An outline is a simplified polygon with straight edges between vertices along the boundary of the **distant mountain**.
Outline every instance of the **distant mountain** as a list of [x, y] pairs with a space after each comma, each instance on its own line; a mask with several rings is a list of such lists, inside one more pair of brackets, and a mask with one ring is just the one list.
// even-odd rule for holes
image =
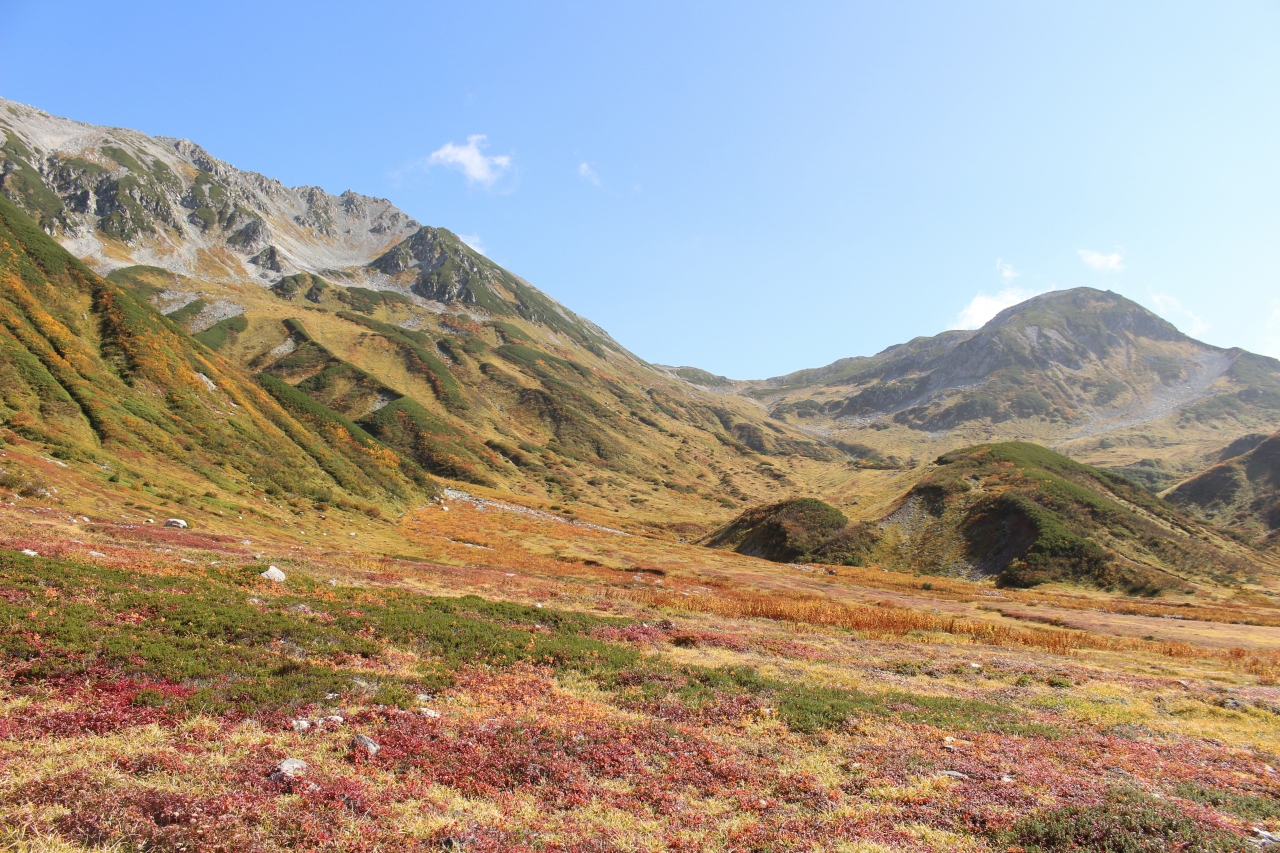
[[[1280, 545], [1280, 432], [1259, 440], [1254, 436], [1224, 452], [1226, 460], [1178, 486], [1168, 494], [1170, 502], [1267, 546]], [[1249, 448], [1241, 453], [1232, 453], [1242, 447]]]
[[928, 452], [979, 438], [1027, 438], [1104, 460], [1116, 444], [1139, 450], [1110, 454], [1122, 465], [1151, 446], [1174, 447], [1187, 458], [1221, 446], [1224, 430], [1241, 434], [1280, 427], [1280, 362], [1238, 349], [1222, 349], [1196, 341], [1141, 306], [1115, 293], [1082, 288], [1045, 294], [1005, 310], [976, 332], [953, 331], [891, 347], [875, 356], [844, 359], [827, 366], [760, 381], [733, 383], [733, 390], [767, 403], [773, 417], [833, 440], [868, 445], [879, 450]]

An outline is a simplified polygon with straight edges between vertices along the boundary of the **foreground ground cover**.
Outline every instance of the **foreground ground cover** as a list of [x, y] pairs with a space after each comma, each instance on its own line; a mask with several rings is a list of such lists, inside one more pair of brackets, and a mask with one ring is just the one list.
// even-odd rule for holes
[[[532, 518], [524, 532], [508, 517], [489, 531], [473, 522], [500, 514], [458, 504], [427, 509], [439, 523], [410, 520], [471, 559], [450, 564], [305, 554], [294, 546], [140, 527], [81, 524], [78, 541], [7, 518], [0, 567], [3, 698], [0, 707], [0, 820], [14, 849], [281, 850], [1046, 850], [1097, 849], [1099, 833], [1135, 849], [1243, 850], [1255, 828], [1279, 828], [1280, 691], [1268, 672], [1209, 648], [1171, 654], [1167, 643], [1029, 643], [967, 629], [925, 610], [856, 606], [891, 617], [859, 626], [803, 616], [823, 588], [852, 589], [855, 578], [793, 573], [806, 582], [759, 597], [725, 583], [752, 577], [748, 562], [679, 569], [676, 547], [638, 536], [623, 549], [616, 534]], [[498, 528], [550, 549], [537, 558], [503, 557]], [[887, 574], [861, 590], [873, 598], [911, 579]], [[305, 772], [271, 776], [286, 757], [306, 762]], [[282, 585], [258, 577], [269, 561], [286, 568]], [[977, 590], [937, 589], [939, 603]], [[374, 753], [352, 740], [359, 734], [378, 745]]]

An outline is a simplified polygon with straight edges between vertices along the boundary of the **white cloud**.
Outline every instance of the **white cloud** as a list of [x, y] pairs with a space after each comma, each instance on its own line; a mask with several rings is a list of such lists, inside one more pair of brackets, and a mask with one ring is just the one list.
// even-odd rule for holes
[[480, 254], [487, 254], [481, 238], [478, 234], [457, 234], [458, 238], [469, 247]]
[[1010, 264], [1004, 262], [998, 258], [996, 262], [996, 270], [1004, 282], [1008, 283], [1023, 274], [1017, 270]]
[[1105, 273], [1118, 272], [1124, 269], [1122, 252], [1104, 253], [1089, 249], [1081, 249], [1077, 252], [1083, 262], [1093, 270]]
[[978, 329], [1003, 310], [1026, 300], [1043, 292], [1016, 287], [1009, 287], [994, 295], [979, 293], [959, 313], [956, 320], [957, 328], [964, 329]]
[[430, 154], [426, 161], [428, 166], [441, 165], [461, 171], [469, 182], [491, 188], [511, 165], [511, 157], [507, 155], [488, 156], [481, 151], [487, 144], [487, 136], [482, 134], [468, 136], [466, 145], [460, 146], [450, 142]]
[[1192, 336], [1198, 336], [1204, 334], [1211, 326], [1197, 314], [1183, 306], [1177, 298], [1171, 295], [1152, 292], [1150, 298], [1157, 313], [1176, 325], [1183, 331]]
[[601, 187], [601, 181], [598, 175], [590, 165], [586, 161], [579, 163], [578, 172], [578, 176], [597, 187]]

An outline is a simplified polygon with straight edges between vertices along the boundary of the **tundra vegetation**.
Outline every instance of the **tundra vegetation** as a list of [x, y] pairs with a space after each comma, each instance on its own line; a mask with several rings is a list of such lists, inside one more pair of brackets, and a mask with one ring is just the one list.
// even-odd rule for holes
[[951, 332], [772, 380], [736, 381], [697, 368], [648, 366], [598, 328], [440, 228], [419, 225], [385, 200], [285, 186], [218, 161], [193, 143], [65, 122], [76, 151], [57, 150], [43, 129], [65, 121], [4, 101], [0, 130], [0, 846], [19, 851], [471, 850], [476, 851], [1238, 851], [1271, 844], [1280, 832], [1280, 626], [1274, 434], [1280, 426], [1280, 362], [1201, 344], [1118, 295], [1085, 289], [1035, 297], [974, 332]]

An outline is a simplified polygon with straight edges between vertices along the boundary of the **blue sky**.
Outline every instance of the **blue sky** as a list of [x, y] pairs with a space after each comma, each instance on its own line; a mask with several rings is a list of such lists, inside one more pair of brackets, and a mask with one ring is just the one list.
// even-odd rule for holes
[[1280, 7], [1272, 3], [666, 3], [103, 3], [5, 0], [0, 8], [0, 95], [80, 120], [193, 139], [226, 161], [285, 181], [388, 197], [421, 221], [449, 228], [606, 330], [643, 358], [750, 379], [813, 366], [981, 320], [1009, 301], [1044, 290], [1087, 285], [1121, 291], [1208, 342], [1280, 355]]

